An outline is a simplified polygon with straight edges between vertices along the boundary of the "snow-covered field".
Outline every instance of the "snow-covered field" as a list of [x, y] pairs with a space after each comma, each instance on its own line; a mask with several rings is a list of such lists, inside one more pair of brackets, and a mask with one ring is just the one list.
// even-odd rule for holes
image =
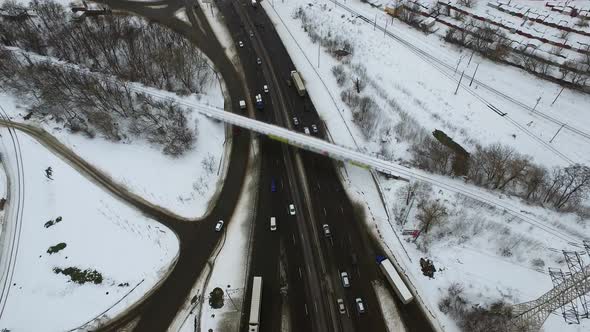
[[[25, 200], [17, 259], [6, 304], [0, 320], [0, 327], [13, 331], [62, 331], [76, 328], [99, 316], [113, 317], [123, 311], [152, 289], [169, 270], [178, 252], [178, 240], [173, 232], [156, 221], [147, 218], [138, 211], [124, 204], [89, 181], [68, 165], [45, 149], [41, 144], [22, 133], [18, 133], [23, 160], [25, 181]], [[98, 284], [91, 283], [79, 284], [70, 281], [70, 277], [53, 272], [55, 267], [64, 269], [70, 267], [95, 270], [102, 274], [102, 282]], [[4, 162], [15, 172], [14, 155], [7, 130], [1, 129], [1, 150]], [[47, 249], [63, 242], [66, 247], [50, 255]], [[53, 171], [52, 180], [47, 178], [44, 170], [50, 166]], [[53, 220], [53, 225], [45, 224]]]
[[[124, 185], [127, 189], [152, 203], [183, 217], [194, 219], [199, 218], [206, 214], [224, 176], [225, 149], [231, 147], [226, 145], [225, 128], [222, 123], [214, 121], [195, 112], [189, 114], [189, 124], [194, 123], [197, 138], [192, 150], [177, 158], [164, 155], [160, 149], [150, 146], [147, 142], [139, 140], [113, 143], [99, 137], [90, 140], [82, 135], [69, 133], [63, 126], [51, 121], [22, 120], [28, 111], [13, 97], [0, 91], [0, 102], [13, 121], [30, 124], [34, 123], [47, 131], [85, 160], [112, 177], [118, 183]], [[202, 94], [183, 97], [184, 100], [223, 109], [224, 101], [221, 84], [214, 76]], [[212, 159], [215, 170], [211, 175], [202, 164], [204, 159]], [[67, 7], [72, 1], [60, 0], [59, 3]], [[28, 4], [29, 0], [18, 0], [24, 5]]]
[[[453, 94], [462, 72], [471, 75], [479, 63], [477, 79], [515, 100], [533, 107], [541, 96], [536, 110], [584, 131], [590, 132], [589, 96], [565, 89], [555, 104], [550, 105], [562, 88], [512, 67], [495, 64], [475, 54], [469, 63], [470, 53], [446, 44], [436, 36], [428, 36], [384, 15], [382, 11], [356, 0], [338, 2], [365, 16], [423, 52], [419, 52], [387, 35], [328, 0], [261, 3], [272, 19], [297, 68], [302, 74], [308, 91], [334, 141], [402, 162], [408, 161], [412, 136], [429, 133], [440, 128], [469, 150], [477, 143], [485, 145], [499, 142], [531, 157], [535, 162], [549, 167], [577, 162], [589, 164], [590, 141], [564, 128], [550, 144], [551, 139], [562, 126], [527, 110], [478, 84], [463, 80], [457, 94]], [[347, 165], [348, 193], [368, 206], [370, 230], [382, 240], [388, 254], [394, 255], [420, 295], [418, 299], [427, 305], [430, 316], [436, 317], [444, 331], [458, 331], [454, 321], [439, 310], [438, 303], [451, 283], [460, 282], [464, 287], [464, 296], [474, 304], [486, 305], [500, 298], [511, 304], [534, 299], [553, 287], [546, 268], [558, 267], [567, 271], [560, 250], [584, 250], [567, 242], [590, 237], [590, 229], [574, 215], [558, 214], [544, 209], [523, 204], [517, 199], [497, 195], [503, 200], [519, 208], [538, 222], [524, 221], [500, 210], [469, 201], [439, 188], [433, 187], [431, 197], [444, 203], [450, 213], [446, 225], [433, 228], [429, 249], [423, 252], [415, 244], [402, 239], [401, 230], [416, 227], [415, 210], [411, 212], [404, 227], [395, 221], [394, 214], [405, 206], [404, 182], [380, 179], [390, 218], [386, 214], [369, 171]], [[384, 111], [372, 136], [366, 138], [352, 120], [352, 114], [340, 98], [341, 89], [331, 71], [337, 64], [342, 64], [348, 77], [343, 87], [351, 86], [357, 76], [365, 80], [364, 95], [370, 95]], [[331, 56], [325, 48], [321, 48], [318, 64], [318, 44], [312, 42], [295, 13], [300, 6], [321, 39], [328, 36], [348, 41], [355, 52], [339, 61]], [[566, 325], [560, 315], [550, 315], [544, 330], [584, 331], [590, 328], [589, 321], [583, 320], [581, 325]], [[421, 257], [431, 258], [439, 271], [431, 281], [421, 273], [419, 263]], [[409, 116], [419, 125], [404, 133], [384, 130], [409, 121], [403, 120]], [[486, 103], [492, 104], [509, 115], [502, 117], [491, 111]], [[452, 70], [432, 59], [448, 64]]]
[[[218, 187], [218, 182], [224, 176], [222, 166], [225, 143], [225, 132], [223, 124], [209, 119], [196, 113], [191, 113], [191, 120], [197, 128], [197, 138], [193, 149], [178, 158], [166, 156], [159, 150], [140, 140], [114, 143], [101, 138], [89, 139], [81, 135], [71, 134], [61, 126], [49, 121], [22, 120], [28, 111], [19, 105], [18, 100], [8, 95], [0, 93], [0, 99], [4, 108], [14, 121], [30, 124], [34, 122], [44, 129], [84, 159], [111, 176], [116, 181], [150, 202], [187, 218], [198, 218], [205, 214]], [[219, 84], [215, 80], [206, 95], [201, 95], [199, 101], [193, 96], [187, 100], [217, 107], [223, 107], [223, 98]], [[215, 171], [210, 175], [202, 165], [202, 161], [210, 156], [214, 159]]]
[[[331, 131], [342, 124], [332, 124], [331, 122], [351, 121], [351, 113], [337, 115], [334, 109], [347, 109], [340, 99], [340, 91], [331, 72], [332, 67], [340, 63], [323, 49], [320, 55], [319, 69], [317, 61], [318, 45], [312, 43], [307, 33], [301, 27], [301, 20], [293, 19], [293, 14], [301, 5], [311, 22], [317, 22], [319, 35], [339, 37], [350, 42], [354, 49], [353, 56], [343, 58], [352, 65], [344, 65], [351, 83], [360, 75], [350, 67], [360, 64], [366, 67], [366, 94], [372, 95], [384, 111], [375, 135], [366, 146], [369, 151], [380, 152], [383, 145], [387, 145], [385, 153], [405, 159], [408, 141], [397, 135], [382, 135], [381, 131], [400, 121], [400, 113], [387, 104], [392, 100], [419, 123], [428, 133], [437, 128], [443, 130], [461, 144], [471, 148], [476, 141], [485, 145], [498, 142], [512, 146], [518, 151], [533, 157], [535, 161], [550, 166], [567, 164], [567, 157], [575, 162], [589, 163], [590, 141], [565, 129], [552, 142], [548, 143], [561, 126], [528, 111], [474, 84], [469, 88], [469, 81], [464, 80], [458, 94], [453, 94], [462, 73], [472, 74], [479, 63], [476, 79], [531, 107], [542, 97], [536, 109], [579, 129], [589, 131], [590, 119], [587, 115], [590, 96], [566, 89], [552, 107], [551, 103], [562, 87], [542, 80], [513, 67], [498, 65], [474, 55], [469, 64], [470, 53], [444, 43], [438, 36], [427, 36], [386, 15], [382, 12], [358, 1], [347, 1], [345, 5], [373, 20], [377, 17], [377, 24], [424, 51], [433, 57], [451, 66], [452, 70], [442, 68], [431, 60], [418, 55], [406, 46], [386, 36], [381, 32], [328, 0], [317, 0], [312, 2], [296, 1], [263, 4], [269, 14], [277, 19], [282, 36], [289, 48], [298, 53], [293, 60], [305, 79], [312, 98], [323, 101], [317, 107]], [[503, 118], [488, 108], [486, 102], [509, 114]], [[333, 97], [322, 95], [323, 83], [329, 88]], [[351, 126], [353, 134], [360, 137], [360, 131]], [[316, 79], [319, 73], [322, 81]]]

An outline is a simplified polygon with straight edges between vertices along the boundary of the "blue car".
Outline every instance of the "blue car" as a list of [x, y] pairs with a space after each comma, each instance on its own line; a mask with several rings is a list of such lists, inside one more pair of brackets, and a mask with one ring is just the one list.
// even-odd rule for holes
[[274, 178], [272, 178], [271, 183], [271, 192], [276, 192], [276, 183]]

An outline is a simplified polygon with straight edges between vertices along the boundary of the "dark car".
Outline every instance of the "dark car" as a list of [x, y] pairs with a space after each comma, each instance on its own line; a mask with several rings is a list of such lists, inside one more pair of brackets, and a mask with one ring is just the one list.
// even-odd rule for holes
[[276, 192], [276, 183], [274, 178], [272, 178], [271, 181], [271, 192]]

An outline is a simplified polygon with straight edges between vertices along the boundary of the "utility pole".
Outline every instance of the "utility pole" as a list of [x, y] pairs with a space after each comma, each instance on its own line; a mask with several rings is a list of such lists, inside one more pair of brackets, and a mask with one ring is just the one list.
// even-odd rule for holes
[[454, 74], [456, 74], [457, 71], [461, 61], [462, 61], [462, 60], [464, 56], [461, 56], [459, 59], [458, 63], [457, 61], [457, 66], [456, 66]]
[[479, 67], [479, 63], [478, 63], [475, 70], [473, 75], [472, 76], [469, 86], [471, 87], [472, 84], [476, 74]]
[[238, 311], [237, 307], [230, 295], [227, 289], [225, 289], [225, 291], [233, 306], [236, 311]]
[[464, 74], [464, 71], [463, 71], [459, 81], [458, 82], [456, 89], [454, 94], [456, 95], [458, 91], [460, 84]]
[[469, 67], [470, 64], [472, 59], [475, 52], [475, 51], [474, 49], [470, 57], [468, 64]]
[[376, 26], [377, 14], [375, 15], [374, 26], [374, 32], [376, 28]]
[[551, 105], [553, 105], [561, 94], [563, 92], [564, 88], [563, 86], [559, 93], [554, 100]]
[[565, 123], [561, 125], [561, 126], [549, 142], [550, 143], [551, 143], [561, 130], [566, 124]]

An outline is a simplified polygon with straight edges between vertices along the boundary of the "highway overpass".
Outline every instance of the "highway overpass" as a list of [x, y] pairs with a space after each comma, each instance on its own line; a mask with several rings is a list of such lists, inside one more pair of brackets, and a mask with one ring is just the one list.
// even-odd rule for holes
[[439, 187], [503, 209], [507, 212], [516, 216], [522, 220], [551, 234], [563, 240], [581, 245], [582, 239], [563, 232], [545, 223], [539, 221], [526, 214], [521, 212], [521, 207], [511, 203], [509, 199], [502, 199], [498, 192], [488, 191], [450, 178], [429, 173], [415, 168], [411, 168], [342, 146], [308, 135], [293, 131], [286, 128], [253, 119], [206, 105], [185, 101], [172, 94], [153, 90], [133, 85], [130, 89], [173, 102], [194, 110], [210, 118], [214, 119], [259, 133], [275, 140], [355, 165], [362, 168], [371, 169], [387, 174], [405, 179], [409, 181], [423, 181]]

